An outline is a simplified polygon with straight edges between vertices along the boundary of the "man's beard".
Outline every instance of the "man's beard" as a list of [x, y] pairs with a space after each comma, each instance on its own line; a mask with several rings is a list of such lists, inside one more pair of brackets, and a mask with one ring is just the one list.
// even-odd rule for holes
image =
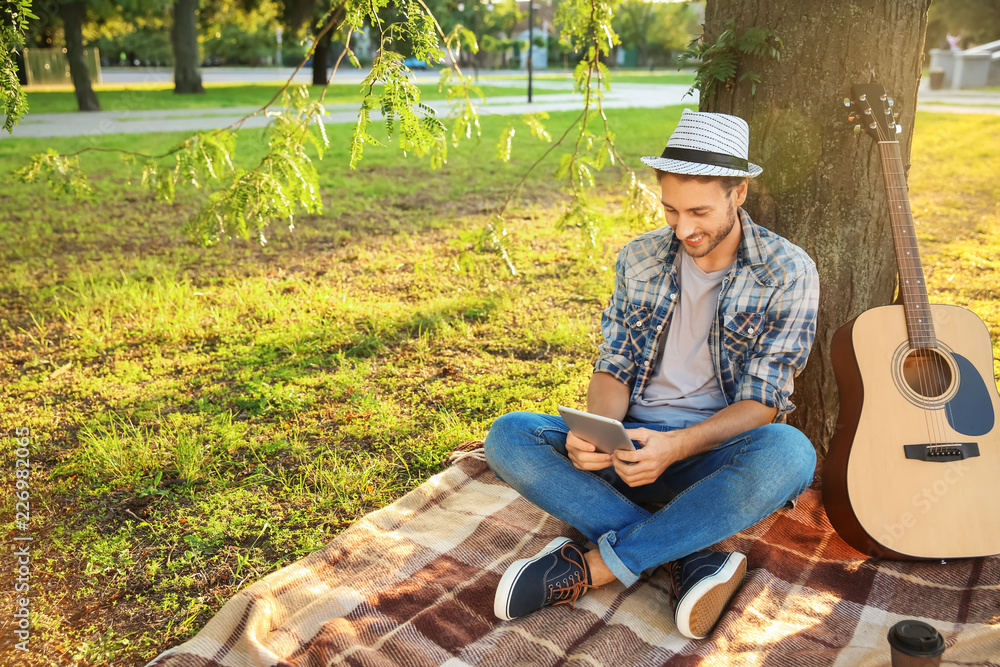
[[682, 242], [682, 244], [685, 250], [691, 257], [696, 258], [704, 257], [717, 247], [729, 234], [737, 223], [738, 219], [736, 208], [734, 207], [729, 210], [728, 221], [726, 228], [717, 234], [710, 234], [707, 232], [703, 232], [705, 238], [698, 246], [693, 248]]

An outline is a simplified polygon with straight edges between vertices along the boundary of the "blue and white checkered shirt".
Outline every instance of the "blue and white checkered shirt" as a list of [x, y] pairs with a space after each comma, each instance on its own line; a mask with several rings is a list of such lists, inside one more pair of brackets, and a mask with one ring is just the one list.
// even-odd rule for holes
[[[793, 390], [794, 377], [803, 369], [815, 337], [820, 279], [813, 261], [801, 248], [753, 222], [743, 209], [739, 209], [742, 237], [735, 263], [723, 281], [716, 318], [711, 327], [709, 345], [717, 377], [729, 404], [742, 400], [753, 400], [777, 409], [779, 417], [795, 409], [789, 398]], [[641, 395], [656, 367], [656, 356], [662, 337], [666, 335], [678, 296], [679, 243], [669, 225], [632, 239], [618, 254], [615, 291], [602, 317], [602, 342], [594, 372], [607, 372], [631, 388], [630, 406]]]

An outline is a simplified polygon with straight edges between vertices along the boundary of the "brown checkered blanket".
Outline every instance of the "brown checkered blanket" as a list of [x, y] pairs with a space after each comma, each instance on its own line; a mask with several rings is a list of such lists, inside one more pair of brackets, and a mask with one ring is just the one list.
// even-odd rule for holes
[[558, 605], [510, 622], [499, 622], [492, 613], [493, 593], [505, 568], [513, 560], [533, 554], [558, 534], [580, 537], [573, 529], [545, 514], [496, 479], [483, 462], [467, 457], [388, 507], [366, 516], [322, 549], [236, 594], [194, 638], [154, 659], [149, 666], [254, 665], [556, 665], [648, 665], [889, 666], [887, 631], [896, 621], [912, 617], [927, 620], [945, 635], [945, 665], [1000, 665], [1000, 557], [937, 563], [903, 563], [862, 559], [833, 533], [816, 491], [806, 492], [794, 509], [781, 511], [718, 545], [718, 549], [745, 552], [749, 562], [748, 578], [712, 635], [705, 641], [686, 640], [674, 629], [664, 570], [626, 589], [617, 583], [580, 598], [575, 609]]

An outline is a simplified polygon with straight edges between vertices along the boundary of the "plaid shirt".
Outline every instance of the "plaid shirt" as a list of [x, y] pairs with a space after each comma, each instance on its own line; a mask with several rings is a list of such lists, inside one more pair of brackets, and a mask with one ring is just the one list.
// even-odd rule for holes
[[[709, 346], [718, 379], [729, 404], [742, 400], [754, 400], [778, 410], [778, 418], [795, 409], [789, 398], [793, 390], [794, 378], [803, 368], [815, 337], [819, 289], [818, 275], [814, 262], [802, 249], [753, 222], [743, 209], [739, 209], [742, 237], [736, 261], [722, 283], [717, 316], [711, 327]], [[630, 405], [641, 395], [656, 368], [656, 354], [670, 323], [679, 292], [677, 283], [679, 243], [669, 225], [641, 235], [627, 244], [617, 256], [615, 291], [602, 317], [603, 344], [593, 370], [608, 373], [631, 388]]]

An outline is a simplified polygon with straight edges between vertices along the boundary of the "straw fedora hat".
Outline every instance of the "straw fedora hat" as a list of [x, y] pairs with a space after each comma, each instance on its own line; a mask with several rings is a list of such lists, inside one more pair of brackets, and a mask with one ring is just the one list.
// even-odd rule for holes
[[719, 113], [695, 112], [685, 109], [661, 156], [646, 156], [641, 158], [642, 163], [659, 170], [672, 173], [711, 176], [740, 176], [753, 178], [762, 173], [763, 168], [748, 161], [749, 127], [745, 120], [736, 116]]

